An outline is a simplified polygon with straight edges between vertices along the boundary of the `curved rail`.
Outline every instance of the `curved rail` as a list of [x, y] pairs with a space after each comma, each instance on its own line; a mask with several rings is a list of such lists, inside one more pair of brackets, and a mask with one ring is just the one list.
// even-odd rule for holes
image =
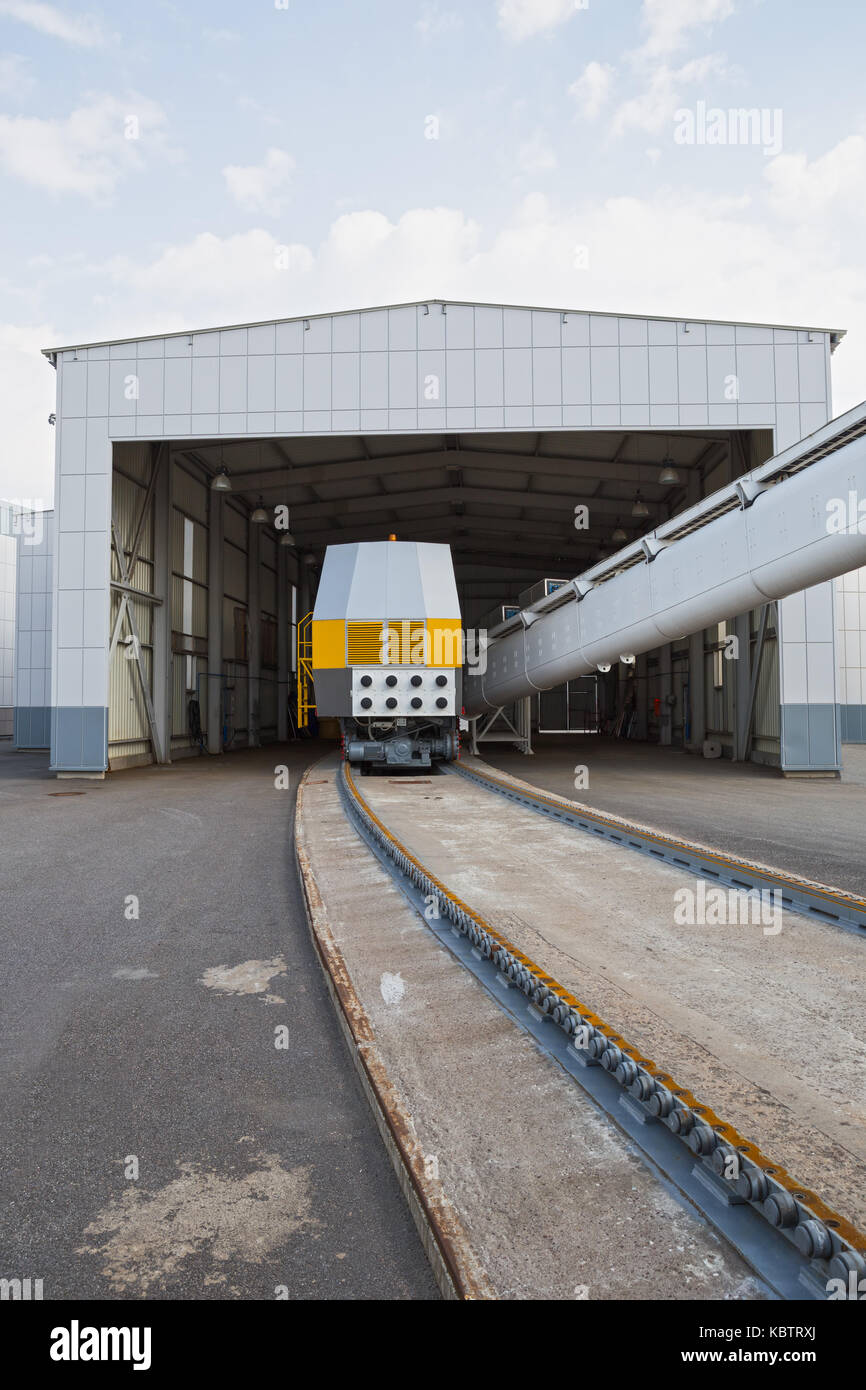
[[621, 847], [634, 849], [706, 878], [714, 884], [722, 883], [740, 890], [777, 893], [784, 909], [813, 916], [846, 928], [855, 928], [862, 938], [866, 933], [866, 897], [821, 883], [708, 846], [688, 841], [630, 821], [612, 813], [605, 813], [532, 786], [514, 778], [499, 777], [466, 762], [448, 764], [446, 770], [565, 824], [603, 836]]
[[[359, 790], [347, 764], [342, 765], [344, 803], [367, 840], [415, 896], [414, 905], [434, 931], [441, 920], [464, 947], [452, 946], [441, 930], [436, 933], [493, 993], [482, 967], [529, 1000], [530, 1019], [518, 1020], [561, 1062], [658, 1166], [690, 1199], [782, 1297], [825, 1299], [829, 1279], [866, 1278], [866, 1236], [761, 1150], [555, 980], [428, 870], [376, 815]], [[691, 1154], [688, 1179], [682, 1167], [682, 1145]], [[547, 1025], [557, 1025], [556, 1046]]]

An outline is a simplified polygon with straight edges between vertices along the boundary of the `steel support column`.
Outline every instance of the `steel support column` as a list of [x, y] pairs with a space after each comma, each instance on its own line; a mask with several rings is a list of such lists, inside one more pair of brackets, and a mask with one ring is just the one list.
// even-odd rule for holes
[[700, 751], [706, 736], [706, 710], [704, 632], [701, 631], [689, 637], [689, 690], [690, 734], [688, 746], [694, 751]]
[[260, 525], [249, 520], [248, 528], [248, 746], [257, 748], [260, 744], [261, 692], [261, 640], [260, 561]]
[[173, 466], [168, 445], [152, 446], [154, 471], [153, 504], [154, 589], [163, 599], [162, 605], [154, 609], [152, 658], [154, 714], [162, 752], [161, 762], [171, 762], [172, 717], [173, 709], [172, 649], [172, 502]]
[[207, 691], [207, 747], [211, 754], [222, 753], [223, 630], [224, 590], [223, 540], [224, 530], [224, 494], [211, 490], [209, 494], [208, 577], [208, 668]]
[[634, 728], [634, 739], [646, 742], [648, 735], [648, 712], [649, 690], [648, 655], [644, 653], [637, 657], [635, 674], [636, 688], [636, 718]]
[[669, 642], [657, 649], [660, 702], [659, 745], [670, 746], [672, 741], [673, 707], [671, 699], [673, 693], [672, 648]]
[[289, 649], [290, 604], [288, 548], [280, 543], [277, 548], [277, 661], [278, 665], [277, 708], [277, 737], [280, 742], [286, 741], [288, 734], [288, 713], [289, 667], [290, 658]]
[[750, 686], [751, 682], [751, 614], [746, 613], [733, 620], [733, 629], [736, 640], [736, 659], [734, 663], [734, 715], [732, 735], [732, 756], [734, 760], [742, 761], [746, 755], [744, 751], [748, 734], [747, 728]]

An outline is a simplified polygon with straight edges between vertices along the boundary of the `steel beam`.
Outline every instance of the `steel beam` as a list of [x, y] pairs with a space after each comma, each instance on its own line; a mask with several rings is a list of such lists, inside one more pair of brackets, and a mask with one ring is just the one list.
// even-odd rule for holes
[[260, 744], [261, 710], [261, 622], [260, 577], [260, 546], [261, 526], [249, 520], [248, 525], [248, 626], [249, 638], [248, 661], [248, 746], [257, 748]]
[[[140, 636], [132, 603], [125, 603], [125, 609], [131, 633], [131, 646], [138, 671], [155, 761], [161, 764], [164, 760], [163, 748], [142, 656]], [[128, 583], [128, 574], [125, 553], [116, 519], [112, 513], [111, 525], [113, 542], [123, 583]], [[113, 637], [112, 653], [117, 644], [118, 636]], [[122, 596], [120, 605], [124, 607], [124, 597]]]
[[222, 753], [223, 622], [224, 598], [224, 494], [210, 490], [209, 495], [208, 574], [208, 670], [206, 703], [207, 709], [207, 743], [209, 754]]
[[284, 742], [288, 736], [288, 704], [290, 652], [289, 647], [290, 604], [288, 565], [288, 548], [278, 543], [277, 550], [277, 660], [278, 665], [277, 708], [277, 737], [280, 742]]

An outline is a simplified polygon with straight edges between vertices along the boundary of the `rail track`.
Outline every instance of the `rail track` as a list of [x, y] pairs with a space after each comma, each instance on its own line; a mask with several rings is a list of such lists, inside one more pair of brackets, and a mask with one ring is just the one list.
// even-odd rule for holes
[[[675, 1188], [738, 1251], [776, 1298], [827, 1300], [832, 1289], [866, 1278], [866, 1235], [822, 1199], [666, 1070], [633, 1045], [583, 1000], [566, 988], [430, 870], [387, 825], [368, 802], [346, 764], [340, 776], [340, 795], [350, 820], [435, 935], [513, 1018], [632, 1140], [661, 1179]], [[609, 837], [633, 849], [654, 853], [646, 837], [666, 843], [664, 855], [674, 866], [695, 871], [695, 857], [713, 854], [709, 876], [720, 880], [729, 872], [738, 888], [757, 886], [744, 874], [747, 867], [764, 877], [775, 871], [690, 845], [693, 857], [684, 857], [684, 843], [582, 807], [462, 765], [458, 774], [548, 816]], [[853, 927], [860, 899], [788, 876], [774, 875], [797, 888], [785, 890], [795, 911], [818, 890], [819, 916]], [[606, 831], [592, 823], [606, 820]]]

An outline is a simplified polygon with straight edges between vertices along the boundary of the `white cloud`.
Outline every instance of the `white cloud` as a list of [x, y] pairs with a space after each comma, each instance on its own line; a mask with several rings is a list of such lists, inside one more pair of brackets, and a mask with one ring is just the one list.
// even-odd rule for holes
[[17, 20], [48, 36], [57, 38], [74, 46], [90, 48], [104, 46], [106, 39], [96, 19], [90, 16], [70, 16], [52, 5], [25, 0], [0, 0], [0, 15]]
[[162, 130], [166, 117], [157, 104], [135, 95], [125, 103], [109, 95], [94, 96], [64, 119], [0, 116], [0, 164], [7, 173], [28, 183], [55, 193], [74, 192], [100, 201], [109, 197], [124, 174], [143, 165], [142, 148], [162, 148]]
[[834, 215], [843, 207], [853, 206], [862, 209], [866, 200], [866, 139], [860, 135], [852, 135], [811, 163], [803, 153], [777, 156], [767, 167], [765, 176], [770, 185], [770, 203], [775, 210], [786, 217], [798, 219], [804, 216]]
[[679, 68], [673, 69], [664, 64], [655, 65], [649, 70], [644, 88], [619, 106], [612, 117], [611, 130], [615, 137], [635, 128], [656, 135], [669, 126], [672, 139], [675, 113], [682, 103], [683, 89], [704, 82], [709, 76], [724, 77], [729, 70], [722, 54], [712, 54], [689, 61]]
[[463, 28], [463, 19], [458, 13], [452, 10], [442, 10], [437, 3], [425, 3], [422, 7], [421, 13], [415, 24], [415, 28], [425, 42], [446, 35], [455, 33]]
[[632, 71], [631, 96], [615, 111], [610, 125], [613, 135], [621, 135], [630, 130], [638, 130], [658, 136], [668, 124], [673, 127], [674, 114], [680, 106], [683, 88], [705, 81], [708, 77], [729, 78], [733, 73], [723, 53], [711, 53], [690, 60], [677, 67], [671, 64], [672, 56], [687, 44], [693, 29], [704, 29], [731, 16], [735, 9], [733, 0], [642, 0], [642, 27], [647, 37], [642, 46], [627, 53], [623, 59]]
[[20, 55], [14, 54], [2, 54], [0, 58], [0, 94], [16, 98], [26, 95], [35, 86], [35, 80], [30, 71], [30, 61]]
[[[394, 221], [374, 209], [338, 216], [321, 245], [289, 247], [287, 269], [278, 269], [279, 240], [263, 228], [224, 238], [208, 233], [166, 250], [148, 264], [123, 257], [91, 269], [110, 289], [110, 314], [117, 335], [239, 321], [434, 296], [643, 312], [786, 322], [863, 323], [864, 343], [859, 360], [866, 376], [866, 275], [853, 251], [848, 261], [806, 214], [797, 225], [777, 224], [759, 191], [730, 198], [698, 194], [684, 195], [664, 186], [650, 198], [587, 199], [565, 207], [537, 192], [518, 201], [505, 225], [485, 229], [457, 208], [415, 208]], [[590, 270], [575, 268], [574, 245], [589, 247]]]
[[597, 117], [609, 96], [615, 71], [612, 66], [592, 60], [585, 68], [580, 78], [569, 86], [569, 94], [575, 101], [581, 114], [591, 120]]
[[0, 378], [3, 382], [3, 448], [0, 457], [0, 495], [7, 500], [33, 499], [44, 505], [50, 505], [53, 494], [54, 465], [53, 461], [54, 431], [48, 423], [48, 416], [55, 408], [55, 373], [39, 350], [56, 339], [56, 329], [49, 323], [25, 326], [0, 323]]
[[516, 166], [521, 173], [529, 175], [539, 174], [553, 170], [557, 167], [557, 157], [541, 133], [537, 133], [519, 144], [516, 156]]
[[203, 31], [203, 37], [209, 42], [226, 45], [232, 45], [241, 41], [241, 35], [235, 31], [225, 28], [205, 28]]
[[706, 28], [731, 16], [735, 10], [734, 0], [643, 0], [642, 11], [642, 24], [647, 33], [643, 51], [649, 56], [663, 56], [675, 52], [686, 44], [688, 32], [695, 28]]
[[498, 25], [508, 39], [518, 42], [559, 25], [570, 19], [581, 6], [574, 0], [498, 0]]
[[293, 157], [285, 151], [275, 148], [269, 148], [262, 165], [240, 166], [226, 166], [222, 171], [230, 194], [245, 211], [277, 214], [285, 204], [290, 180], [295, 164]]

